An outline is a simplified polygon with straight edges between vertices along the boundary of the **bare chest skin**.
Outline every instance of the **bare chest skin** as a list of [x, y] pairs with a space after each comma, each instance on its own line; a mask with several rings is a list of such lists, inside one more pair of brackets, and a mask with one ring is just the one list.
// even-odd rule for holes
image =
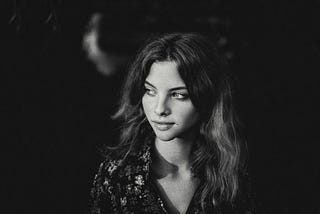
[[162, 197], [165, 201], [168, 210], [170, 214], [185, 214], [194, 195], [199, 184], [200, 183], [198, 179], [191, 177], [183, 178], [172, 178], [164, 177], [166, 178], [156, 179], [156, 183], [161, 193]]
[[170, 141], [162, 141], [158, 138], [156, 138], [152, 162], [151, 171], [156, 184], [159, 190], [164, 203], [169, 214], [184, 214], [188, 211], [189, 205], [200, 183], [200, 179], [194, 176], [191, 169], [190, 158], [191, 149], [194, 142], [192, 131], [190, 135], [183, 138], [176, 138]]

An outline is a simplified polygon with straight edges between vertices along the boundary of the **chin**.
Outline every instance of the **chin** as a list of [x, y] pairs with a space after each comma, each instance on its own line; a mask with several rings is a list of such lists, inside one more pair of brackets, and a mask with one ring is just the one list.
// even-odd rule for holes
[[156, 137], [162, 141], [169, 142], [167, 141], [171, 141], [175, 138], [173, 137], [168, 137], [164, 136], [166, 137], [156, 135]]
[[155, 132], [156, 137], [162, 141], [169, 141], [173, 140], [176, 136], [171, 133], [163, 133]]

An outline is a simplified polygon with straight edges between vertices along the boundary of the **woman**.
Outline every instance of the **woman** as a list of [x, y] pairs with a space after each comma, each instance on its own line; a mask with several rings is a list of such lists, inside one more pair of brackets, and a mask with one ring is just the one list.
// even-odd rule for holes
[[92, 199], [91, 213], [252, 213], [250, 195], [242, 183], [240, 155], [240, 144], [235, 129], [235, 119], [231, 99], [231, 91], [227, 74], [215, 49], [209, 41], [200, 35], [192, 33], [178, 33], [163, 35], [149, 40], [140, 51], [130, 69], [124, 87], [119, 109], [114, 118], [121, 119], [122, 125], [120, 144], [115, 148], [111, 149], [96, 175], [91, 193]]

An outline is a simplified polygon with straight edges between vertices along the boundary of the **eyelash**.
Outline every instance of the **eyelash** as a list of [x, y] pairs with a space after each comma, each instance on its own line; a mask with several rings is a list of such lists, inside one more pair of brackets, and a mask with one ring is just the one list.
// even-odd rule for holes
[[[147, 88], [145, 88], [145, 93], [150, 96], [154, 96], [155, 95], [155, 91], [151, 89]], [[154, 93], [151, 93], [152, 92]]]
[[[189, 98], [188, 94], [179, 93], [175, 92], [174, 92], [170, 95], [174, 98], [180, 100], [185, 100]], [[147, 88], [145, 88], [145, 93], [150, 96], [155, 96], [156, 94], [154, 90]]]
[[[188, 98], [188, 95], [186, 94], [178, 93], [174, 92], [175, 93], [171, 93], [173, 94], [171, 95], [177, 99], [182, 100], [184, 100]], [[174, 96], [179, 96], [177, 97]]]

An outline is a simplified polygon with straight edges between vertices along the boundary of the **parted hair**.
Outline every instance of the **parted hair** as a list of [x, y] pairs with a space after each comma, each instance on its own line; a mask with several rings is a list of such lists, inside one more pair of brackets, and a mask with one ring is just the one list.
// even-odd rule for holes
[[120, 135], [120, 143], [116, 148], [120, 150], [125, 148], [126, 154], [136, 149], [144, 143], [148, 137], [154, 134], [147, 120], [142, 107], [142, 98], [144, 94], [144, 82], [149, 73], [151, 65], [155, 62], [168, 61], [174, 61], [177, 65], [177, 69], [181, 77], [185, 83], [192, 103], [200, 114], [199, 138], [192, 152], [192, 168], [195, 174], [201, 176], [205, 181], [201, 193], [201, 201], [202, 205], [208, 200], [215, 206], [222, 202], [232, 201], [237, 194], [239, 187], [240, 147], [240, 142], [237, 136], [236, 127], [236, 120], [232, 102], [232, 97], [229, 76], [225, 65], [212, 42], [203, 36], [196, 33], [171, 33], [154, 37], [148, 40], [140, 50], [130, 66], [127, 77], [124, 84], [118, 110], [113, 118], [120, 120], [122, 124]]

